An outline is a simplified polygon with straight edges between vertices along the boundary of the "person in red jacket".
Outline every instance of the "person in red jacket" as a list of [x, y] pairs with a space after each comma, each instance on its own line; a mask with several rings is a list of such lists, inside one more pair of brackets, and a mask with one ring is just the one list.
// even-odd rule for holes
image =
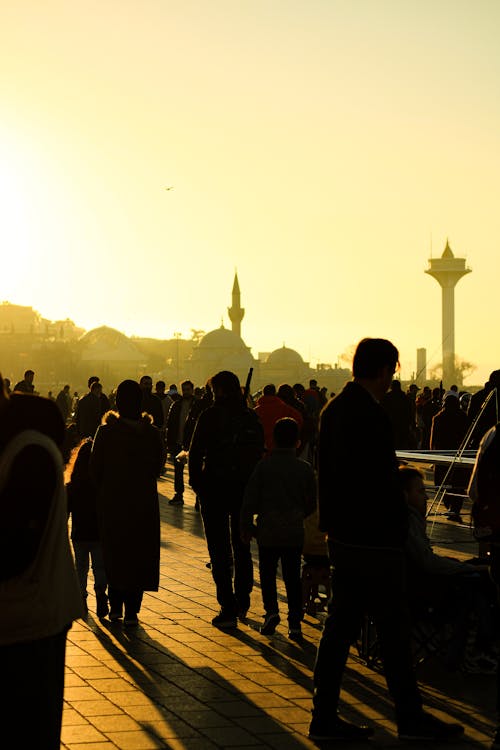
[[263, 394], [258, 401], [255, 410], [263, 426], [266, 451], [270, 451], [274, 448], [273, 432], [274, 426], [278, 420], [287, 417], [294, 419], [297, 423], [299, 427], [299, 431], [302, 429], [303, 419], [299, 411], [285, 403], [283, 400], [276, 395], [276, 388], [274, 384], [267, 384], [263, 390]]

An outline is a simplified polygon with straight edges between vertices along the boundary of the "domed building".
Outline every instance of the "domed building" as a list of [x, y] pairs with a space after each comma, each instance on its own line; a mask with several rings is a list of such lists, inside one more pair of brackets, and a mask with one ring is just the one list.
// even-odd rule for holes
[[241, 382], [245, 382], [250, 367], [254, 367], [258, 364], [251, 353], [250, 348], [246, 346], [240, 335], [232, 330], [226, 329], [222, 324], [220, 328], [207, 333], [193, 350], [190, 362], [190, 367], [192, 374], [192, 379], [197, 383], [204, 383], [217, 372], [223, 370], [233, 371], [239, 377]]
[[112, 383], [118, 382], [122, 379], [127, 378], [135, 379], [145, 362], [145, 355], [126, 335], [112, 328], [105, 326], [101, 326], [88, 332], [79, 340], [78, 345], [81, 364], [85, 366], [85, 370], [90, 374], [95, 371], [102, 380]]
[[297, 382], [302, 383], [307, 382], [311, 376], [311, 371], [308, 363], [305, 363], [300, 354], [296, 351], [283, 345], [282, 347], [271, 352], [265, 362], [261, 367], [261, 377], [265, 379], [269, 383], [273, 383], [278, 386], [283, 383], [288, 383], [292, 385]]

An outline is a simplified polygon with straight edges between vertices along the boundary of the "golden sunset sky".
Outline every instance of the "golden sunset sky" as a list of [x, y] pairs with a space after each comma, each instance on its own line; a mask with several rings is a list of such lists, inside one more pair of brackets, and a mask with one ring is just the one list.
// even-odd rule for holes
[[236, 267], [246, 313], [241, 332], [254, 355], [286, 344], [312, 363], [332, 362], [365, 335], [389, 337], [400, 349], [403, 378], [409, 378], [416, 367], [416, 347], [427, 347], [430, 366], [441, 362], [441, 291], [436, 281], [424, 274], [430, 254], [441, 255], [448, 237], [454, 254], [466, 258], [473, 271], [458, 284], [456, 294], [456, 352], [478, 367], [468, 382], [481, 384], [500, 363], [498, 308], [500, 272], [500, 2], [494, 0], [95, 0], [0, 0], [0, 299], [32, 306], [51, 320], [68, 316], [86, 329], [105, 324], [131, 334], [170, 338], [174, 332], [230, 326], [226, 313]]

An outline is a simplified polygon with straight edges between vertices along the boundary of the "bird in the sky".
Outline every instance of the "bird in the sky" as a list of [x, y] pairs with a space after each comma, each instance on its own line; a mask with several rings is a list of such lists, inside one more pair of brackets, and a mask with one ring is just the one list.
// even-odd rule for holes
[[171, 186], [163, 188], [167, 191], [169, 191], [173, 189], [173, 186]]

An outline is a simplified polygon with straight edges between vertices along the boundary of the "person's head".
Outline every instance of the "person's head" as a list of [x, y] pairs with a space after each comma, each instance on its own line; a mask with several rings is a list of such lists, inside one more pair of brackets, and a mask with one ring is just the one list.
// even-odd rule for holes
[[454, 384], [450, 386], [450, 391], [451, 391], [458, 394], [458, 386], [455, 384]]
[[197, 400], [201, 399], [203, 397], [204, 393], [204, 392], [203, 388], [199, 387], [200, 386], [194, 388], [194, 398]]
[[438, 387], [437, 387], [432, 390], [432, 399], [435, 400], [441, 400], [441, 389]]
[[235, 403], [244, 403], [242, 395], [240, 382], [236, 374], [230, 371], [220, 371], [211, 378], [211, 385], [214, 396], [214, 400], [218, 402], [223, 401], [231, 401]]
[[98, 381], [93, 381], [90, 387], [90, 392], [94, 397], [99, 398], [101, 397], [102, 393], [102, 384]]
[[95, 382], [99, 382], [100, 378], [97, 376], [90, 376], [88, 380], [88, 386], [89, 390], [90, 390], [93, 383]]
[[295, 383], [297, 384], [294, 384], [293, 389], [297, 398], [301, 400], [303, 400], [305, 392], [305, 388], [303, 384], [299, 383]]
[[34, 379], [34, 371], [30, 369], [26, 370], [24, 374], [24, 378], [27, 383], [32, 384]]
[[414, 383], [411, 383], [408, 389], [409, 394], [413, 397], [415, 398], [418, 391], [420, 390], [418, 386]]
[[184, 380], [181, 384], [182, 397], [185, 398], [192, 398], [194, 393], [194, 385], [192, 381], [188, 380]]
[[317, 380], [315, 379], [310, 379], [309, 382], [309, 387], [313, 389], [317, 388]]
[[399, 380], [395, 379], [393, 379], [391, 385], [391, 389], [393, 392], [397, 392], [400, 393], [402, 389], [401, 388], [401, 383]]
[[432, 394], [429, 386], [424, 386], [423, 391], [423, 396], [426, 398], [430, 398]]
[[500, 370], [496, 370], [490, 373], [488, 384], [489, 383], [491, 388], [499, 388], [500, 386]]
[[399, 478], [406, 502], [409, 506], [414, 508], [425, 517], [427, 509], [427, 492], [424, 483], [422, 473], [416, 469], [408, 466], [399, 467]]
[[155, 386], [156, 393], [160, 395], [164, 395], [165, 393], [166, 385], [164, 381], [162, 380], [158, 380]]
[[263, 395], [266, 396], [275, 396], [276, 394], [276, 386], [273, 384], [268, 384], [264, 386], [263, 391]]
[[297, 423], [294, 419], [287, 417], [279, 419], [275, 424], [273, 431], [273, 439], [275, 447], [282, 450], [288, 450], [295, 449], [299, 444], [299, 428]]
[[70, 389], [70, 385], [68, 384], [64, 386], [63, 391], [65, 394], [69, 394]]
[[135, 420], [139, 419], [141, 415], [142, 393], [141, 388], [137, 382], [132, 380], [124, 380], [118, 385], [116, 393], [116, 407], [121, 417]]
[[293, 405], [295, 399], [294, 394], [293, 388], [288, 384], [281, 384], [278, 389], [277, 395], [281, 400], [290, 405]]
[[359, 342], [354, 355], [352, 368], [354, 379], [366, 386], [376, 398], [381, 398], [388, 389], [398, 366], [399, 352], [389, 340], [377, 338], [365, 338]]
[[147, 393], [151, 393], [152, 391], [152, 385], [153, 385], [151, 376], [143, 375], [140, 380], [139, 385], [141, 389], [141, 390]]
[[448, 411], [459, 411], [461, 407], [460, 406], [460, 402], [458, 397], [454, 395], [450, 394], [445, 397], [443, 404], [444, 408]]

